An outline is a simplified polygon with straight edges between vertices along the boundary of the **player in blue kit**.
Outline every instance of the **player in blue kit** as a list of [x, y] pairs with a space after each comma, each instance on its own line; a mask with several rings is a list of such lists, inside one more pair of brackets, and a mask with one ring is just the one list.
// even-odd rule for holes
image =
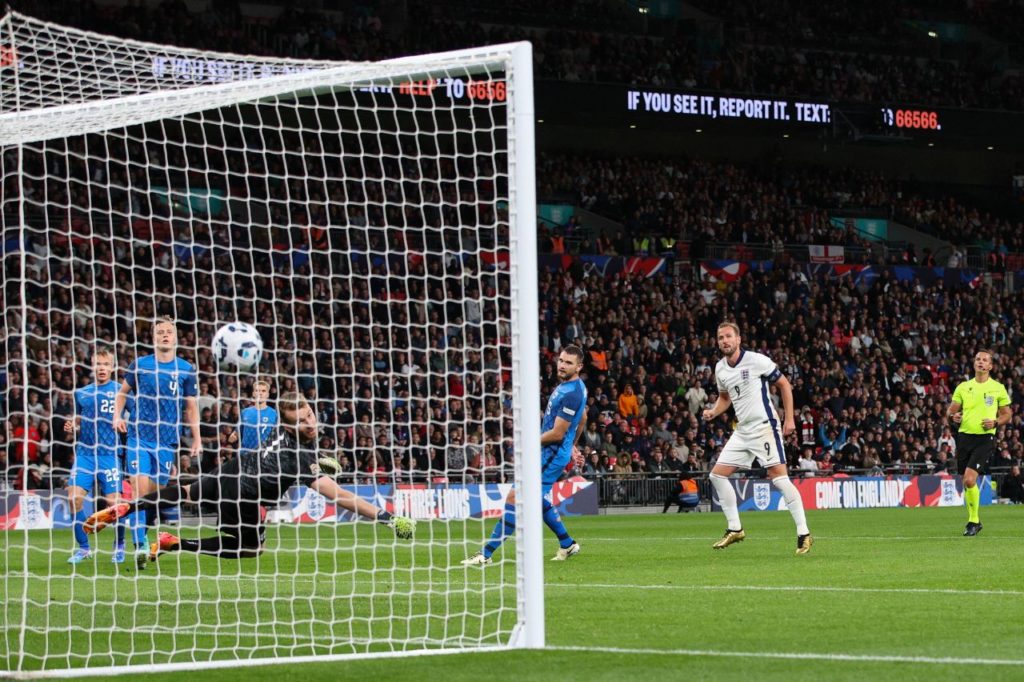
[[[126, 471], [135, 497], [146, 496], [167, 485], [175, 467], [183, 415], [190, 427], [192, 436], [191, 453], [195, 462], [202, 454], [197, 397], [196, 373], [192, 364], [176, 356], [177, 333], [174, 321], [167, 316], [155, 319], [152, 329], [154, 354], [137, 358], [129, 367], [116, 398], [114, 426], [118, 432], [127, 433]], [[146, 513], [132, 513], [128, 522], [133, 530], [137, 568], [145, 569], [149, 549]], [[129, 394], [135, 396], [131, 426], [121, 417]]]
[[278, 421], [278, 415], [275, 409], [267, 405], [270, 389], [269, 383], [259, 379], [253, 386], [253, 405], [244, 409], [241, 414], [240, 425], [239, 429], [231, 434], [229, 442], [233, 443], [239, 440], [239, 431], [241, 435], [240, 451], [254, 451], [259, 449], [271, 434], [275, 432]]
[[[568, 533], [552, 501], [551, 490], [560, 477], [569, 462], [577, 454], [575, 445], [586, 426], [587, 388], [578, 376], [583, 367], [584, 355], [580, 346], [568, 345], [562, 349], [557, 362], [557, 372], [561, 382], [551, 394], [542, 420], [541, 453], [543, 508], [543, 521], [555, 534], [559, 542], [559, 549], [551, 560], [563, 561], [580, 552], [580, 546]], [[506, 500], [504, 515], [497, 523], [490, 538], [481, 551], [460, 562], [467, 566], [482, 566], [492, 562], [492, 555], [515, 530], [515, 490], [513, 489]]]
[[[112, 505], [120, 501], [121, 472], [118, 460], [119, 437], [114, 429], [115, 400], [119, 385], [111, 379], [113, 372], [113, 355], [110, 350], [100, 349], [93, 354], [94, 383], [75, 391], [75, 418], [65, 422], [64, 431], [76, 435], [75, 458], [68, 489], [68, 497], [75, 514], [73, 529], [78, 548], [67, 561], [71, 564], [77, 564], [91, 556], [88, 538], [82, 527], [86, 517], [84, 503], [88, 496], [93, 496], [95, 484], [99, 480], [99, 493]], [[124, 526], [119, 526], [113, 561], [118, 564], [124, 561]]]

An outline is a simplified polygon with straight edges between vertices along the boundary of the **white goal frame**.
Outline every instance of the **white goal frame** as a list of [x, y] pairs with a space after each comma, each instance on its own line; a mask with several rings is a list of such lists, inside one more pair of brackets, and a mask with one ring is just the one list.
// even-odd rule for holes
[[[514, 547], [518, 619], [505, 646], [464, 646], [289, 657], [233, 657], [229, 659], [135, 665], [32, 670], [24, 668], [24, 625], [29, 613], [29, 574], [5, 577], [9, 597], [18, 582], [22, 582], [20, 651], [6, 651], [11, 666], [0, 674], [17, 678], [64, 677], [184, 670], [200, 670], [259, 665], [507, 650], [511, 648], [543, 648], [545, 644], [544, 574], [543, 570], [540, 457], [540, 397], [538, 331], [534, 109], [532, 44], [521, 42], [367, 63], [345, 62], [332, 63], [277, 59], [273, 62], [312, 65], [312, 69], [250, 80], [208, 84], [87, 101], [72, 101], [37, 107], [22, 101], [13, 108], [0, 105], [0, 148], [18, 149], [19, 166], [25, 144], [145, 123], [243, 101], [252, 102], [289, 93], [299, 95], [323, 88], [344, 88], [346, 83], [364, 83], [378, 76], [418, 80], [436, 75], [438, 64], [456, 65], [471, 72], [474, 66], [503, 69], [509, 87], [507, 105], [511, 310], [511, 334], [517, 527]], [[122, 48], [208, 58], [266, 60], [190, 50], [116, 38], [52, 25], [64, 33], [96, 41], [108, 41]], [[23, 358], [27, 356], [26, 252], [21, 251], [21, 332]], [[11, 21], [36, 21], [13, 12], [0, 19], [0, 46], [12, 40]], [[0, 77], [13, 78], [17, 91], [18, 68], [0, 71]], [[24, 197], [19, 201], [23, 241], [26, 235]], [[24, 370], [22, 387], [28, 403], [28, 372]], [[5, 641], [19, 643], [19, 637], [7, 635]], [[29, 558], [26, 529], [25, 564]], [[17, 628], [19, 624], [7, 623], [5, 629]], [[17, 305], [5, 300], [5, 308]]]

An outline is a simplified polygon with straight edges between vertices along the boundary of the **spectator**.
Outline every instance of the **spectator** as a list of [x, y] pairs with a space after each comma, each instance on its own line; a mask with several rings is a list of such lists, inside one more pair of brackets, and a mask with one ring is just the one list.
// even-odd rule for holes
[[1024, 504], [1024, 476], [1022, 476], [1020, 465], [1014, 465], [1004, 479], [1002, 485], [1000, 492], [1000, 496], [1009, 500], [1015, 504]]
[[698, 486], [689, 473], [681, 472], [678, 476], [677, 483], [669, 491], [665, 501], [662, 513], [667, 513], [669, 507], [674, 504], [678, 505], [677, 514], [695, 508], [699, 505], [700, 499]]
[[618, 399], [618, 406], [619, 414], [624, 418], [628, 420], [636, 419], [639, 415], [639, 407], [636, 394], [634, 393], [632, 385], [627, 383]]
[[814, 477], [819, 470], [818, 462], [813, 459], [813, 452], [811, 448], [806, 447], [802, 449], [801, 454], [798, 460], [798, 468], [808, 477]]
[[699, 379], [695, 379], [690, 387], [686, 392], [684, 397], [686, 401], [691, 415], [696, 415], [700, 414], [704, 406], [709, 400], [708, 394], [704, 389]]

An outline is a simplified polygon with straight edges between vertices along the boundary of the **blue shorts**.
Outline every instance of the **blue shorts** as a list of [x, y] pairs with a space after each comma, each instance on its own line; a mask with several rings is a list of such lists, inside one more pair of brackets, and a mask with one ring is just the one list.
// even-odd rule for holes
[[146, 476], [159, 485], [164, 486], [169, 482], [172, 468], [175, 464], [176, 447], [170, 447], [144, 442], [129, 440], [127, 444], [126, 459], [126, 472], [128, 476], [141, 475]]
[[557, 451], [553, 452], [545, 452], [543, 449], [541, 453], [542, 463], [542, 471], [541, 476], [543, 489], [545, 493], [560, 479], [564, 471], [572, 456], [571, 452], [562, 454]]
[[110, 448], [78, 445], [76, 449], [75, 459], [70, 480], [70, 486], [82, 488], [89, 495], [93, 494], [94, 483], [99, 480], [99, 494], [106, 495], [121, 492], [121, 474], [116, 451]]

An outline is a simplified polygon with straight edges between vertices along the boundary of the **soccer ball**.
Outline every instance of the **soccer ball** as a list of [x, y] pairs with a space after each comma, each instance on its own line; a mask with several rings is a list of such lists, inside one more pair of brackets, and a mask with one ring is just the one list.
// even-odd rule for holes
[[263, 344], [261, 336], [253, 325], [240, 322], [234, 322], [221, 326], [217, 331], [212, 342], [212, 350], [219, 367], [245, 372], [252, 371], [259, 365], [263, 351]]

